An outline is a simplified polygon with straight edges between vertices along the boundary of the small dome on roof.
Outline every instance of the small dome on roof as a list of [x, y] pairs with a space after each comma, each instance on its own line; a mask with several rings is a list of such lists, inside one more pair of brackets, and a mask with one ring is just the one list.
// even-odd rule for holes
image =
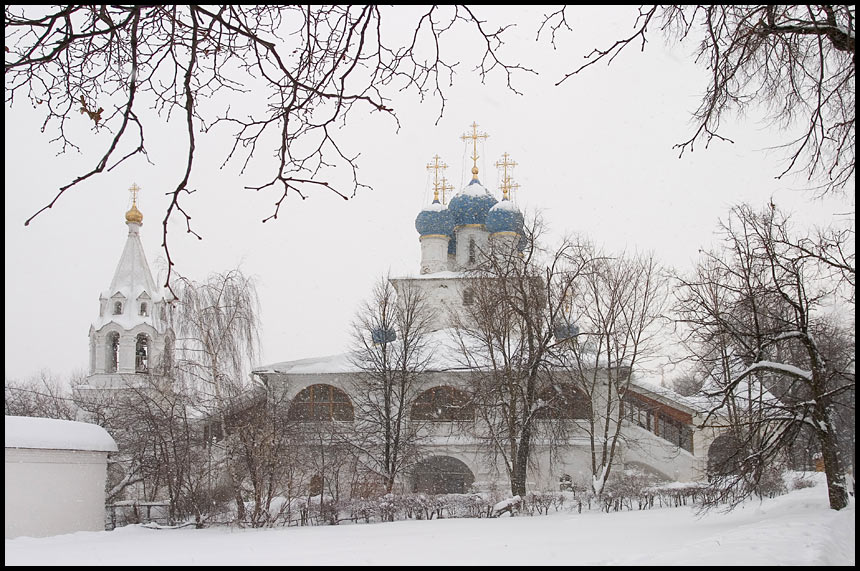
[[448, 207], [453, 217], [455, 226], [470, 224], [485, 224], [488, 211], [498, 202], [480, 183], [477, 179], [473, 179], [470, 183], [454, 196], [450, 202]]
[[453, 218], [448, 209], [437, 200], [434, 200], [434, 202], [423, 209], [416, 218], [415, 223], [415, 227], [421, 236], [434, 235], [446, 235], [451, 236], [453, 233], [454, 223]]
[[371, 330], [371, 336], [373, 344], [383, 344], [391, 342], [396, 340], [396, 333], [393, 329], [389, 328], [375, 328]]
[[131, 222], [141, 224], [143, 219], [143, 215], [136, 206], [134, 202], [131, 208], [126, 214], [125, 217], [127, 222]]
[[492, 207], [489, 211], [487, 215], [485, 224], [487, 229], [490, 233], [507, 232], [511, 232], [522, 235], [523, 231], [524, 218], [522, 214], [516, 206], [510, 200], [504, 199]]
[[580, 332], [579, 328], [576, 324], [567, 322], [560, 322], [555, 324], [553, 330], [554, 336], [558, 341], [575, 338]]

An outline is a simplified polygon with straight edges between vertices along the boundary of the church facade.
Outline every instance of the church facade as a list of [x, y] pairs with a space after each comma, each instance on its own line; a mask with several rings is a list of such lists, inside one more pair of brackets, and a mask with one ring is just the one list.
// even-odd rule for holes
[[[408, 413], [411, 422], [420, 424], [420, 459], [400, 476], [400, 489], [409, 492], [456, 493], [485, 488], [509, 489], [508, 471], [511, 465], [488, 445], [480, 417], [470, 402], [471, 377], [476, 371], [463, 365], [452, 337], [452, 317], [472, 302], [467, 271], [480, 261], [480, 256], [498, 246], [515, 247], [523, 240], [523, 216], [509, 196], [514, 185], [508, 173], [508, 154], [496, 165], [504, 168], [500, 200], [482, 185], [478, 177], [476, 140], [481, 137], [473, 123], [471, 135], [463, 135], [473, 144], [472, 180], [447, 202], [439, 199], [439, 190], [450, 190], [445, 180], [438, 181], [439, 156], [427, 167], [436, 169], [433, 201], [419, 212], [415, 222], [420, 248], [419, 274], [389, 279], [398, 293], [410, 288], [419, 290], [435, 311], [428, 340], [433, 352], [419, 379]], [[706, 479], [708, 450], [715, 432], [696, 428], [702, 420], [695, 403], [665, 388], [634, 376], [624, 398], [622, 433], [612, 468], [616, 473], [637, 469], [664, 481], [700, 481]], [[362, 384], [354, 381], [365, 373], [356, 365], [354, 355], [347, 354], [275, 363], [255, 368], [252, 373], [267, 387], [275, 387], [290, 404], [290, 414], [296, 418], [320, 418], [347, 425], [359, 414], [356, 400], [365, 401]], [[588, 414], [599, 414], [600, 406], [587, 406], [571, 377], [569, 383], [561, 383], [561, 391], [567, 393], [566, 406], [537, 422], [564, 422], [567, 428], [561, 441], [537, 436], [532, 440], [527, 483], [528, 490], [557, 490], [569, 481], [591, 482], [592, 472], [592, 446], [588, 434]], [[373, 341], [386, 342], [385, 334]]]
[[[523, 216], [512, 199], [507, 154], [499, 164], [505, 169], [500, 197], [495, 196], [479, 181], [476, 144], [479, 136], [473, 123], [473, 179], [447, 201], [444, 192], [452, 188], [438, 178], [438, 156], [435, 163], [434, 198], [416, 217], [420, 258], [417, 275], [391, 278], [391, 284], [399, 293], [410, 287], [421, 291], [435, 311], [427, 341], [433, 353], [420, 374], [407, 409], [408, 421], [418, 426], [417, 456], [398, 476], [396, 490], [408, 492], [460, 493], [475, 489], [510, 489], [506, 462], [488, 446], [481, 421], [469, 393], [474, 370], [463, 366], [451, 337], [451, 318], [471, 303], [467, 272], [494, 243], [516, 248], [523, 240]], [[87, 384], [75, 388], [84, 397], [126, 388], [137, 379], [143, 387], [158, 363], [170, 363], [175, 340], [170, 326], [171, 294], [156, 287], [139, 238], [143, 219], [135, 200], [126, 215], [127, 240], [110, 285], [99, 297], [99, 314], [90, 327], [90, 364]], [[636, 469], [666, 481], [700, 481], [706, 479], [708, 450], [716, 435], [713, 430], [696, 428], [703, 421], [695, 403], [671, 391], [634, 375], [624, 398], [622, 432], [612, 465], [617, 474]], [[254, 395], [278, 395], [288, 406], [287, 417], [298, 422], [326, 421], [348, 436], [360, 412], [357, 401], [365, 397], [361, 384], [356, 382], [364, 374], [350, 353], [275, 363], [254, 367]], [[587, 429], [589, 416], [601, 407], [585, 402], [572, 379], [554, 388], [566, 396], [564, 407], [537, 420], [542, 423], [564, 422], [566, 429], [561, 441], [536, 436], [531, 444], [527, 483], [528, 490], [556, 490], [573, 481], [588, 482], [592, 479], [592, 448]], [[387, 332], [374, 342], [387, 343]]]

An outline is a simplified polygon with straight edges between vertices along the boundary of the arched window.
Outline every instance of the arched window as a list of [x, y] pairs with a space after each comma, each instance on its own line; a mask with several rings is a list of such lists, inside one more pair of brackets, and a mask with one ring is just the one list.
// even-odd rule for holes
[[468, 262], [473, 265], [476, 261], [476, 243], [474, 237], [469, 237], [468, 254]]
[[293, 400], [288, 413], [288, 418], [292, 420], [323, 421], [354, 421], [354, 413], [352, 404], [347, 394], [343, 391], [330, 385], [322, 384], [316, 384], [308, 387], [299, 392]]
[[465, 493], [474, 482], [474, 475], [468, 467], [460, 460], [446, 456], [437, 456], [418, 462], [412, 472], [412, 491], [421, 493], [436, 494]]
[[587, 396], [569, 383], [559, 383], [546, 388], [539, 393], [539, 398], [546, 404], [535, 412], [535, 417], [541, 419], [588, 419], [591, 415], [591, 404]]
[[142, 302], [140, 305], [140, 316], [144, 316], [144, 317], [148, 316], [148, 306], [146, 302]]
[[149, 373], [148, 364], [148, 337], [142, 333], [137, 336], [135, 355], [135, 371], [138, 373]]
[[117, 371], [118, 363], [119, 341], [119, 334], [116, 332], [110, 332], [106, 338], [106, 350], [105, 371], [108, 373], [113, 373]]
[[474, 407], [468, 394], [464, 392], [449, 386], [438, 386], [423, 392], [416, 398], [412, 406], [411, 415], [411, 420], [448, 421], [472, 421], [475, 417]]
[[113, 313], [114, 315], [118, 315], [122, 314], [122, 302], [118, 301], [117, 300], [114, 304], [114, 308]]

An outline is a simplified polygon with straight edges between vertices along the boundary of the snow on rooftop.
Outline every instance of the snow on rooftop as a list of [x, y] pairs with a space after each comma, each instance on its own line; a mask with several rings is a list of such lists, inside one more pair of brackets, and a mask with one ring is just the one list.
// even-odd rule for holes
[[422, 208], [422, 211], [431, 211], [438, 212], [447, 209], [447, 207], [439, 202], [433, 202]]
[[297, 360], [280, 362], [255, 368], [253, 372], [266, 373], [312, 374], [343, 373], [350, 373], [360, 371], [352, 362], [348, 353], [339, 354], [301, 359]]
[[392, 281], [397, 280], [429, 279], [459, 279], [466, 276], [463, 272], [450, 271], [442, 271], [414, 276], [404, 276], [391, 278]]
[[[354, 363], [349, 353], [331, 355], [280, 362], [255, 368], [253, 372], [267, 374], [277, 373], [284, 374], [344, 374], [362, 372]], [[462, 349], [452, 327], [435, 331], [428, 335], [426, 347], [431, 355], [425, 372], [463, 371], [469, 368], [464, 361]], [[665, 403], [690, 413], [703, 412], [708, 408], [695, 399], [682, 396], [674, 391], [650, 381], [638, 378], [634, 375], [631, 385], [636, 389], [659, 399]], [[472, 365], [480, 366], [482, 352], [476, 347], [471, 353]], [[467, 345], [478, 342], [470, 339], [463, 339]]]
[[502, 200], [493, 206], [490, 210], [503, 210], [514, 211], [519, 212], [519, 208], [510, 200]]
[[[331, 355], [280, 362], [255, 368], [253, 372], [262, 373], [319, 374], [354, 373], [362, 371], [353, 363], [350, 353], [343, 353]], [[429, 334], [427, 338], [427, 347], [431, 354], [431, 360], [426, 370], [430, 372], [463, 369], [460, 350], [453, 339], [451, 329], [442, 329]]]
[[114, 440], [105, 429], [97, 425], [83, 422], [44, 418], [13, 416], [5, 416], [5, 448], [23, 448], [96, 451], [113, 452], [117, 451], [117, 446]]
[[465, 186], [458, 194], [469, 196], [481, 196], [490, 194], [484, 186], [478, 181], [472, 181]]
[[635, 373], [631, 381], [631, 385], [649, 392], [655, 395], [660, 396], [670, 401], [687, 407], [692, 410], [699, 412], [703, 411], [702, 405], [694, 398], [685, 397], [671, 389], [658, 384], [658, 383], [644, 379], [636, 378]]

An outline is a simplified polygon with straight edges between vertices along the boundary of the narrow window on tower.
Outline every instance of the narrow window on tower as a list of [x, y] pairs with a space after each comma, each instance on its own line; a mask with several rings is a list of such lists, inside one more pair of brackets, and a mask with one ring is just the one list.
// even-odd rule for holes
[[114, 309], [113, 313], [114, 315], [118, 315], [122, 314], [122, 302], [118, 301], [114, 303]]
[[474, 264], [476, 260], [476, 244], [473, 236], [469, 238], [468, 261], [470, 264]]
[[136, 342], [135, 359], [135, 372], [145, 374], [149, 372], [148, 367], [148, 337], [142, 333], [137, 336]]
[[106, 342], [106, 362], [105, 371], [108, 373], [113, 373], [117, 371], [119, 346], [119, 334], [116, 332], [112, 332], [107, 335]]

